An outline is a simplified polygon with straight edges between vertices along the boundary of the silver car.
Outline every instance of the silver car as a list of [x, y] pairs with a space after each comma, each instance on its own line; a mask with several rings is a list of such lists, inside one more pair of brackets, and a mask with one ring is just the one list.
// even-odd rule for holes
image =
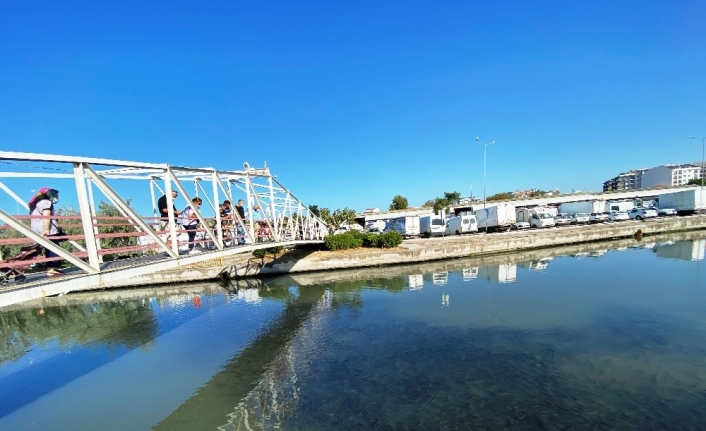
[[589, 214], [585, 213], [575, 213], [571, 218], [571, 223], [574, 224], [581, 224], [588, 223], [590, 222], [590, 218]]
[[673, 208], [660, 208], [658, 211], [658, 215], [661, 216], [672, 216], [677, 215], [677, 210]]
[[628, 212], [620, 211], [611, 211], [609, 215], [610, 222], [611, 221], [620, 221], [629, 220], [630, 218], [627, 213]]
[[632, 208], [628, 214], [630, 219], [641, 220], [649, 218], [655, 218], [659, 215], [656, 210], [649, 208]]
[[600, 223], [605, 222], [609, 220], [609, 218], [608, 214], [601, 212], [597, 212], [595, 213], [591, 213], [589, 216], [589, 222], [592, 223]]
[[566, 214], [558, 214], [555, 218], [555, 225], [558, 226], [563, 226], [571, 224], [571, 217]]

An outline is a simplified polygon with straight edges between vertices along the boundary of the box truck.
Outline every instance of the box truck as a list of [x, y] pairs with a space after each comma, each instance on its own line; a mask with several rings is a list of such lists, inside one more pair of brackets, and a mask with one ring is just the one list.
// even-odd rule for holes
[[586, 214], [601, 212], [605, 212], [605, 201], [599, 200], [595, 201], [591, 201], [573, 202], [562, 203], [559, 207], [559, 213], [566, 213], [572, 215], [579, 213], [588, 213]]
[[420, 216], [408, 216], [395, 218], [389, 220], [388, 225], [388, 230], [393, 230], [399, 233], [404, 237], [418, 237], [420, 234]]
[[449, 218], [446, 222], [445, 235], [459, 235], [465, 233], [470, 233], [478, 231], [478, 227], [476, 217], [473, 215], [462, 215]]
[[676, 209], [679, 215], [683, 215], [692, 214], [698, 212], [703, 212], [706, 208], [706, 192], [699, 187], [695, 187], [694, 189], [664, 194], [659, 197], [659, 208], [672, 208]]
[[479, 230], [498, 231], [511, 229], [516, 221], [515, 206], [511, 204], [496, 204], [498, 205], [488, 206], [487, 208], [474, 211], [476, 217]]
[[531, 228], [536, 228], [555, 227], [555, 219], [544, 207], [537, 207], [535, 208], [516, 208], [516, 221], [520, 223], [520, 221], [529, 223]]
[[420, 235], [425, 237], [436, 236], [443, 236], [445, 233], [445, 223], [443, 217], [440, 215], [427, 215], [420, 217]]

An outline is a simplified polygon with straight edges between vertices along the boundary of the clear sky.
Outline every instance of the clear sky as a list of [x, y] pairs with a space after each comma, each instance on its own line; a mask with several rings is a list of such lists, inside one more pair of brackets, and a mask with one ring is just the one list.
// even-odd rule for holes
[[119, 159], [238, 170], [244, 161], [259, 167], [265, 160], [274, 174], [306, 204], [360, 211], [368, 207], [386, 208], [398, 193], [415, 206], [451, 190], [483, 196], [483, 146], [474, 140], [497, 141], [487, 152], [487, 194], [525, 188], [600, 190], [604, 180], [629, 169], [701, 160], [701, 140], [686, 140], [689, 135], [706, 136], [706, 1], [591, 1], [335, 2], [27, 1], [0, 2], [0, 149]]

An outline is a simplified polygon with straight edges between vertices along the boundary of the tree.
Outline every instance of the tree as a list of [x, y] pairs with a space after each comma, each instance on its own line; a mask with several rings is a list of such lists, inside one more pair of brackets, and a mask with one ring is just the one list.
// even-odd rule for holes
[[504, 193], [500, 193], [487, 197], [487, 201], [508, 200], [512, 199], [513, 197], [512, 193], [506, 192], [502, 192]]
[[460, 192], [444, 192], [444, 200], [450, 205], [458, 204], [460, 202], [461, 196]]
[[337, 228], [344, 224], [349, 225], [355, 223], [355, 219], [356, 213], [355, 211], [346, 207], [346, 208], [342, 209], [338, 209], [333, 212], [332, 217], [333, 221]]
[[422, 207], [433, 207], [435, 204], [435, 199], [431, 199], [426, 201], [422, 204]]
[[689, 180], [687, 183], [687, 185], [698, 185], [698, 186], [702, 185], [702, 179], [700, 178], [696, 178]]
[[315, 216], [320, 217], [320, 210], [318, 206], [319, 205], [310, 205], [308, 208], [310, 212], [314, 214]]
[[[122, 215], [115, 206], [100, 200], [96, 214], [101, 224], [106, 225], [98, 227], [98, 232], [102, 234], [122, 234], [135, 232], [135, 227], [126, 220], [113, 220], [109, 219], [100, 221], [100, 217], [122, 217]], [[101, 238], [100, 243], [102, 249], [110, 249], [114, 248], [136, 246], [138, 242], [137, 237], [133, 236], [119, 236], [121, 237]], [[104, 260], [108, 261], [113, 260], [125, 255], [129, 256], [131, 253], [118, 253], [104, 256]], [[126, 202], [129, 207], [130, 205], [129, 198]]]
[[389, 210], [393, 211], [394, 210], [403, 210], [408, 208], [408, 199], [400, 195], [395, 195], [397, 196], [393, 197], [392, 202], [389, 207]]
[[459, 192], [444, 192], [444, 197], [442, 198], [437, 197], [433, 201], [429, 201], [425, 202], [424, 206], [432, 206], [434, 209], [434, 211], [437, 215], [441, 209], [449, 210], [452, 205], [456, 205], [460, 202], [461, 196]]
[[341, 225], [346, 224], [351, 224], [355, 223], [355, 219], [356, 213], [355, 211], [346, 207], [347, 208], [341, 209], [337, 209], [332, 212], [327, 208], [320, 208], [320, 218], [326, 223], [328, 228], [332, 232], [338, 229]]

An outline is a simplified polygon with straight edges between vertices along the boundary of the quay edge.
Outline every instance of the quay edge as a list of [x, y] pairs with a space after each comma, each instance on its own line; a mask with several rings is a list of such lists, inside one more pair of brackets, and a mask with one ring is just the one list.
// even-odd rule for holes
[[633, 238], [638, 234], [643, 237], [675, 232], [706, 230], [706, 216], [696, 216], [666, 218], [639, 222], [632, 221], [626, 222], [519, 231], [497, 234], [478, 234], [406, 241], [400, 247], [393, 249], [360, 249], [337, 252], [319, 251], [302, 256], [285, 254], [257, 265], [241, 262], [234, 262], [224, 270], [233, 278], [346, 269], [384, 266], [424, 262], [465, 257], [480, 257], [517, 251], [557, 247], [567, 245], [597, 242], [623, 238]]
[[189, 263], [188, 257], [176, 268], [142, 273], [129, 278], [111, 279], [109, 273], [103, 276], [104, 283], [94, 288], [82, 285], [80, 276], [65, 281], [72, 286], [54, 286], [44, 283], [0, 292], [0, 309], [8, 305], [62, 293], [96, 290], [133, 288], [138, 287], [204, 282], [210, 280], [245, 280], [249, 278], [293, 274], [301, 274], [331, 271], [353, 270], [361, 268], [378, 268], [382, 271], [389, 271], [392, 265], [416, 264], [468, 257], [480, 259], [523, 251], [559, 248], [563, 246], [596, 243], [612, 240], [630, 238], [633, 242], [638, 229], [645, 238], [661, 234], [706, 230], [706, 215], [664, 218], [642, 222], [630, 221], [592, 225], [518, 231], [495, 234], [477, 234], [439, 238], [408, 240], [395, 249], [373, 249], [367, 248], [332, 252], [298, 248], [287, 250], [275, 258], [262, 259], [253, 257], [251, 253], [220, 255], [214, 254], [214, 258], [196, 263]]

